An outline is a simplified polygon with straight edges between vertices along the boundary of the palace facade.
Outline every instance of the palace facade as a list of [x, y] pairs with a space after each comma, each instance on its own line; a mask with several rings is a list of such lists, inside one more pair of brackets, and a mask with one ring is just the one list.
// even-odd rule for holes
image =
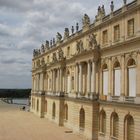
[[73, 130], [73, 132], [78, 133], [90, 140], [140, 140], [140, 0], [135, 0], [132, 2], [127, 4], [127, 0], [124, 0], [124, 5], [119, 9], [115, 11], [113, 1], [110, 6], [111, 13], [106, 16], [104, 6], [98, 8], [97, 14], [93, 23], [92, 24], [89, 17], [86, 13], [82, 20], [82, 29], [80, 30], [77, 22], [75, 29], [72, 25], [71, 32], [67, 27], [65, 29], [63, 38], [60, 33], [57, 33], [56, 40], [46, 41], [46, 44], [42, 45], [40, 49], [35, 49], [33, 53], [32, 68], [32, 82], [31, 105], [31, 111], [41, 117], [44, 117], [56, 123], [60, 126], [65, 126]]

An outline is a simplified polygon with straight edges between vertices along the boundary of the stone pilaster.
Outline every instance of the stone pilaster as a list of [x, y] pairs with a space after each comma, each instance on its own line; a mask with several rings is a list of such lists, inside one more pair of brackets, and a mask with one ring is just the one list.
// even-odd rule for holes
[[92, 63], [92, 86], [91, 90], [92, 94], [95, 94], [96, 90], [96, 66], [94, 60]]
[[136, 96], [139, 97], [140, 97], [140, 52], [138, 52], [137, 58], [137, 62], [136, 73], [137, 71], [136, 76], [137, 74], [136, 79]]
[[62, 80], [62, 69], [61, 68], [59, 69], [60, 73], [60, 80], [59, 78], [60, 82], [60, 92], [64, 91], [62, 89], [62, 83], [63, 85]]
[[121, 57], [121, 63], [122, 61], [121, 66], [121, 96], [125, 96], [125, 60], [124, 62], [125, 59], [123, 54]]
[[53, 82], [54, 73], [52, 69], [51, 73], [52, 73], [51, 86], [51, 90], [53, 93], [53, 84], [54, 80]]
[[113, 69], [111, 65], [111, 58], [109, 58], [108, 72], [108, 80], [109, 78], [108, 83], [108, 94], [109, 96], [113, 95], [113, 86], [112, 82], [114, 81], [113, 78]]
[[[136, 24], [137, 30], [137, 35], [140, 36], [140, 11], [138, 9], [137, 14], [137, 26]], [[139, 5], [140, 4], [140, 0], [138, 0]]]

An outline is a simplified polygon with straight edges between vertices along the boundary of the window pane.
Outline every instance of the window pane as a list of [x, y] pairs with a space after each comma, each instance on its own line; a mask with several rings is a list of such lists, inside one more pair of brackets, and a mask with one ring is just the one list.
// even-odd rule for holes
[[128, 21], [128, 36], [132, 36], [134, 33], [134, 19], [132, 19]]
[[128, 76], [129, 80], [129, 96], [134, 97], [136, 96], [136, 68], [129, 68], [128, 72], [129, 70], [129, 78]]
[[120, 70], [115, 70], [115, 96], [120, 96], [121, 86], [120, 74]]

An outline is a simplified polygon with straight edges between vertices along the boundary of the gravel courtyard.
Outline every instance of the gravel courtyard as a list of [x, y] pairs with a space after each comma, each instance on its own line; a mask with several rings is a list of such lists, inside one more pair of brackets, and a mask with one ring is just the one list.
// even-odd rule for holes
[[83, 137], [77, 134], [70, 133], [66, 133], [69, 129], [62, 127], [57, 126], [55, 123], [50, 122], [46, 119], [41, 119], [30, 112], [22, 111], [19, 109], [20, 107], [16, 105], [12, 105], [4, 103], [5, 102], [0, 101], [0, 140], [85, 140]]

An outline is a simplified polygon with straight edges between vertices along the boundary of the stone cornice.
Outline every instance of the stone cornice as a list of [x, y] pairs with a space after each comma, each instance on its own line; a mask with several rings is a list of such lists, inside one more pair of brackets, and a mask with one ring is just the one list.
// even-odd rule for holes
[[107, 47], [102, 47], [101, 49], [101, 53], [109, 50], [112, 50], [116, 48], [121, 47], [125, 45], [133, 43], [137, 41], [140, 41], [140, 36], [135, 36], [133, 37], [129, 38], [131, 39], [127, 39], [124, 41], [123, 41], [116, 43], [112, 44], [114, 45], [110, 45]]
[[140, 104], [136, 104], [127, 102], [115, 102], [107, 101], [103, 101], [99, 100], [99, 104], [102, 105], [107, 105], [112, 107], [113, 104], [116, 108], [116, 106], [120, 107], [124, 107], [128, 108], [132, 107], [130, 108], [140, 108]]

